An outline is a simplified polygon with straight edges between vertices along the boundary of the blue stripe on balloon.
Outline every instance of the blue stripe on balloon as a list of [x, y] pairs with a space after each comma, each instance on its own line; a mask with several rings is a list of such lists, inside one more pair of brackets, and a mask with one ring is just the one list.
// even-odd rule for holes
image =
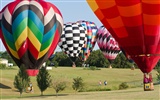
[[[39, 18], [33, 11], [29, 10], [24, 10], [26, 11], [21, 12], [16, 18], [13, 22], [12, 27], [12, 32], [14, 33], [16, 31], [16, 27], [18, 27], [18, 26], [24, 19], [28, 17], [33, 21], [40, 31], [42, 34], [44, 31], [44, 26], [42, 21], [41, 23], [41, 20]], [[27, 22], [26, 24], [28, 24]]]
[[5, 37], [6, 38], [12, 42], [14, 42], [14, 40], [12, 34], [5, 29], [2, 23], [1, 27], [3, 32], [3, 34]]
[[33, 11], [29, 10], [29, 15], [28, 16], [35, 24], [43, 35], [44, 32], [44, 24], [43, 23], [39, 18]]
[[57, 24], [53, 24], [55, 25], [51, 28], [51, 30], [46, 33], [43, 37], [42, 43], [46, 42], [46, 41], [54, 35], [57, 27]]
[[[16, 29], [23, 20], [28, 17], [28, 10], [24, 10], [26, 11], [21, 12], [15, 19], [12, 24], [12, 33], [15, 33]], [[27, 23], [26, 22], [26, 24], [27, 24]]]

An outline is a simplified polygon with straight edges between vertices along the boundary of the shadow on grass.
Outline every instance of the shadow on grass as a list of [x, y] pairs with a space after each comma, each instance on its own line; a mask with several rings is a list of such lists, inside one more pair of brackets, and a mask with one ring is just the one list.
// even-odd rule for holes
[[61, 96], [66, 96], [70, 94], [58, 94], [58, 96], [57, 95], [55, 94], [43, 95], [33, 95], [27, 96], [23, 96], [23, 95], [22, 93], [22, 97], [16, 97], [19, 98], [36, 98], [34, 99], [39, 98], [45, 98], [54, 96], [55, 98], [57, 96], [57, 97]]
[[0, 84], [0, 88], [6, 89], [10, 89], [12, 88], [8, 86], [1, 83]]

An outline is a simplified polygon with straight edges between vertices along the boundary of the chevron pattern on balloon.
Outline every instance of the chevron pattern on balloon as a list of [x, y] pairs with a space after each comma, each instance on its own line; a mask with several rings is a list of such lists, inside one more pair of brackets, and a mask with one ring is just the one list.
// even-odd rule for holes
[[62, 32], [63, 22], [62, 16], [60, 12], [53, 4], [42, 1], [41, 0], [29, 1], [21, 0], [23, 1], [16, 1], [9, 4], [3, 11], [0, 16], [1, 22], [1, 27], [4, 40], [6, 44], [6, 50], [8, 47], [8, 50], [12, 56], [16, 59], [22, 60], [23, 58], [27, 58], [28, 55], [30, 57], [27, 59], [32, 59], [31, 63], [32, 62], [45, 58], [45, 59], [49, 58], [55, 49], [59, 40], [60, 36]]

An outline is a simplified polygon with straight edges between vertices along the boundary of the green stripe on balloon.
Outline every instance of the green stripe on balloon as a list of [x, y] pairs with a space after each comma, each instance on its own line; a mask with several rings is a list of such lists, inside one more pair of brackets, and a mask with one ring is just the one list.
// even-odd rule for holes
[[44, 42], [41, 47], [40, 51], [42, 51], [48, 47], [52, 42], [54, 37], [54, 35], [51, 35], [53, 36], [49, 39], [47, 40], [49, 41]]
[[27, 26], [27, 22], [28, 18], [25, 18], [18, 26], [15, 31], [14, 33], [13, 31], [13, 35], [15, 42], [17, 40], [20, 35], [24, 30]]
[[4, 34], [5, 41], [8, 46], [15, 51], [16, 51], [16, 48], [14, 42], [10, 41], [9, 39], [5, 37], [5, 36]]
[[37, 28], [39, 27], [36, 27], [36, 26], [31, 19], [28, 19], [28, 26], [32, 32], [35, 36], [36, 38], [37, 36], [37, 40], [38, 39], [40, 43], [42, 43], [43, 37], [43, 32], [39, 32], [41, 31]]

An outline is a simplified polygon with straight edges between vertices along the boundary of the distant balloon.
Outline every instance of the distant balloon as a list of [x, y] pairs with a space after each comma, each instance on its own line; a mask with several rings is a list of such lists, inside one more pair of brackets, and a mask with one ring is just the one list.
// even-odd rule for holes
[[108, 59], [109, 62], [112, 63], [119, 53], [120, 52], [120, 48], [119, 48], [118, 44], [109, 32], [104, 26], [102, 26], [98, 29], [97, 38], [97, 43], [99, 47], [106, 59]]
[[47, 60], [51, 55], [55, 49], [58, 43], [63, 27], [63, 21], [62, 16], [60, 12], [57, 7], [50, 3], [42, 0], [35, 0], [31, 1], [23, 0], [17, 0], [15, 1], [10, 3], [6, 6], [3, 9], [0, 14], [0, 28], [1, 28], [0, 32], [4, 46], [13, 59], [19, 67], [20, 67], [23, 63], [28, 70], [34, 69], [38, 69], [42, 66], [43, 62]]
[[87, 37], [86, 38], [86, 33], [85, 29], [81, 24], [77, 23], [67, 23], [65, 24], [64, 25], [64, 29], [62, 34], [61, 37], [59, 44], [60, 48], [61, 46], [62, 51], [64, 51], [66, 53], [73, 63], [73, 67], [75, 66], [75, 62], [77, 58], [78, 57], [80, 52], [86, 41]]
[[78, 21], [78, 23], [80, 23], [86, 30], [87, 36], [87, 40], [84, 46], [81, 51], [80, 56], [80, 57], [82, 61], [86, 61], [90, 54], [90, 53], [93, 49], [95, 45], [96, 41], [96, 36], [98, 29], [95, 23], [94, 22], [81, 20], [82, 21]]

